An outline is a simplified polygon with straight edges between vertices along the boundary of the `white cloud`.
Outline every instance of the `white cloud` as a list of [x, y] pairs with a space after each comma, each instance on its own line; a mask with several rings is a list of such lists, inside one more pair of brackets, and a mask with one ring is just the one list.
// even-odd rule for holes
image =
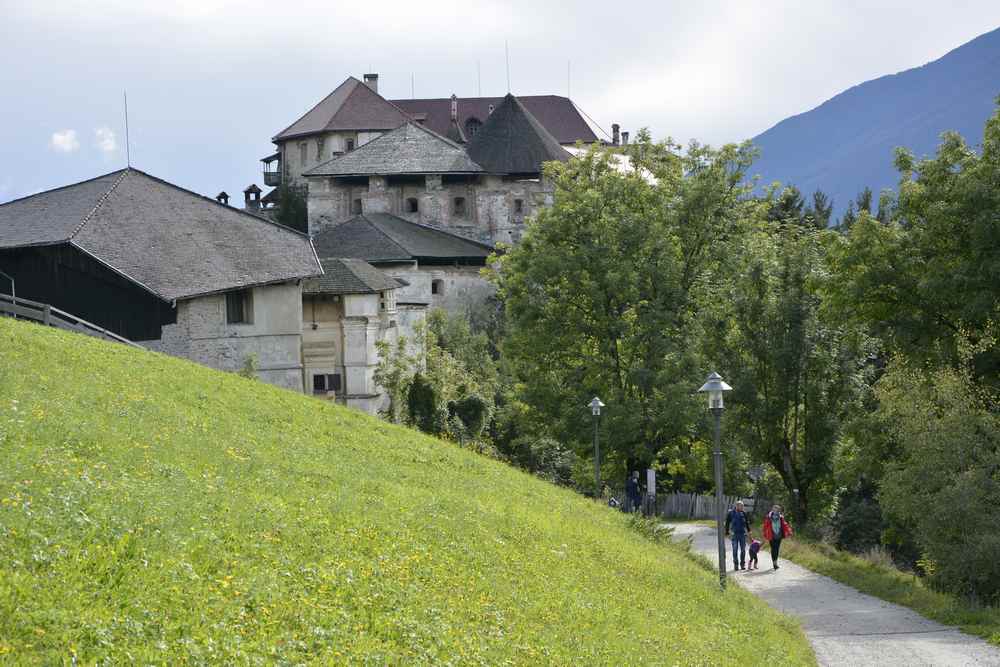
[[95, 145], [99, 150], [107, 155], [115, 152], [118, 148], [116, 134], [109, 128], [105, 126], [94, 129], [95, 137]]
[[80, 145], [76, 131], [71, 129], [59, 131], [53, 133], [50, 140], [50, 148], [58, 152], [70, 153], [79, 149]]

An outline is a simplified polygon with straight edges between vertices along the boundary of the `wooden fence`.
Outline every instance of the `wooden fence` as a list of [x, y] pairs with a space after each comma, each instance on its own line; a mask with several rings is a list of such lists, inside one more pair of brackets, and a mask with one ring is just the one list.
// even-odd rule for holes
[[[676, 492], [667, 494], [659, 494], [652, 500], [644, 496], [642, 510], [645, 514], [654, 514], [661, 517], [679, 519], [716, 519], [716, 499], [714, 495], [706, 495]], [[737, 501], [742, 501], [747, 511], [752, 513], [756, 507], [770, 508], [770, 500], [757, 499], [755, 503], [753, 498], [748, 498], [737, 496], [724, 496], [725, 509], [733, 507]], [[623, 491], [616, 491], [611, 494], [626, 508]]]
[[42, 324], [97, 337], [125, 344], [143, 350], [142, 346], [105, 329], [50, 305], [12, 296], [7, 294], [0, 293], [0, 316], [8, 316], [28, 319]]

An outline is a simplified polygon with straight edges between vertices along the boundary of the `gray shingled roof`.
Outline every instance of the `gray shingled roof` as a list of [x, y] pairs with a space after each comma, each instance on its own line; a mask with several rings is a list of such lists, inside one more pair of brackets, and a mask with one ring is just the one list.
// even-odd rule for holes
[[361, 259], [351, 258], [328, 258], [321, 261], [324, 272], [322, 276], [306, 279], [303, 283], [303, 294], [371, 294], [401, 287], [404, 283], [390, 276]]
[[474, 173], [482, 172], [482, 168], [470, 159], [461, 146], [413, 122], [406, 122], [401, 126], [344, 155], [336, 157], [305, 172], [305, 176], [345, 176], [360, 175]]
[[[574, 144], [578, 141], [589, 144], [599, 140], [594, 132], [569, 98], [554, 95], [518, 96], [525, 107], [560, 144]], [[424, 125], [438, 133], [447, 135], [450, 122], [451, 100], [447, 98], [409, 99], [391, 100], [394, 104], [412, 116], [423, 114], [426, 118]], [[489, 105], [500, 106], [504, 98], [484, 97], [457, 98], [458, 112], [458, 121], [463, 129], [472, 117], [485, 124], [490, 114]]]
[[493, 251], [493, 247], [445, 231], [411, 222], [386, 213], [366, 213], [358, 216], [316, 235], [313, 242], [320, 257], [360, 258], [370, 262], [382, 262], [420, 260], [463, 260], [484, 261]]
[[356, 78], [349, 77], [344, 82], [294, 123], [273, 137], [271, 141], [278, 142], [297, 137], [329, 131], [391, 130], [408, 120], [406, 113], [382, 97]]
[[486, 170], [493, 173], [528, 174], [540, 173], [544, 162], [556, 160], [565, 161], [572, 157], [559, 143], [520, 102], [515, 96], [508, 94], [466, 146], [469, 156]]
[[40, 245], [70, 244], [167, 301], [210, 293], [319, 275], [322, 271], [310, 242], [306, 236], [130, 168], [76, 184], [0, 205], [0, 248]]

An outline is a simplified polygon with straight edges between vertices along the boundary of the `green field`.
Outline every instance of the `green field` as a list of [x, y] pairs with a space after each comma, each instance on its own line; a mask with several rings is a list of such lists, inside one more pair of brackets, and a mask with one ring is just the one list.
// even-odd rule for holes
[[676, 547], [654, 543], [629, 526], [626, 516], [459, 447], [294, 393], [175, 359], [0, 317], [0, 663], [61, 664], [134, 663], [323, 664], [813, 664], [813, 655], [798, 626], [736, 587], [720, 595], [714, 578]]

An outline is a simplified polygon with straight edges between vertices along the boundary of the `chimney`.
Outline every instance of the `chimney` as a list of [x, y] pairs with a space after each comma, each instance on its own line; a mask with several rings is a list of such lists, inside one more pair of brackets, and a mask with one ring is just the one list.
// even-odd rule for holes
[[215, 198], [217, 202], [223, 205], [228, 205], [229, 199], [229, 195], [225, 191], [221, 191]]
[[378, 92], [378, 79], [379, 75], [376, 73], [365, 73], [363, 78], [365, 85], [369, 87], [373, 92]]
[[621, 133], [621, 141], [622, 145], [627, 145], [629, 142], [629, 132], [626, 131]]
[[619, 145], [620, 136], [619, 132], [620, 128], [619, 124], [615, 123], [612, 126], [612, 145], [617, 146]]
[[489, 104], [488, 107], [488, 115], [491, 115], [495, 109], [495, 105], [491, 104]]
[[453, 122], [457, 122], [458, 110], [458, 106], [457, 97], [454, 93], [451, 97], [450, 117]]
[[245, 200], [245, 210], [260, 210], [260, 203], [261, 189], [256, 184], [252, 184], [244, 190]]

